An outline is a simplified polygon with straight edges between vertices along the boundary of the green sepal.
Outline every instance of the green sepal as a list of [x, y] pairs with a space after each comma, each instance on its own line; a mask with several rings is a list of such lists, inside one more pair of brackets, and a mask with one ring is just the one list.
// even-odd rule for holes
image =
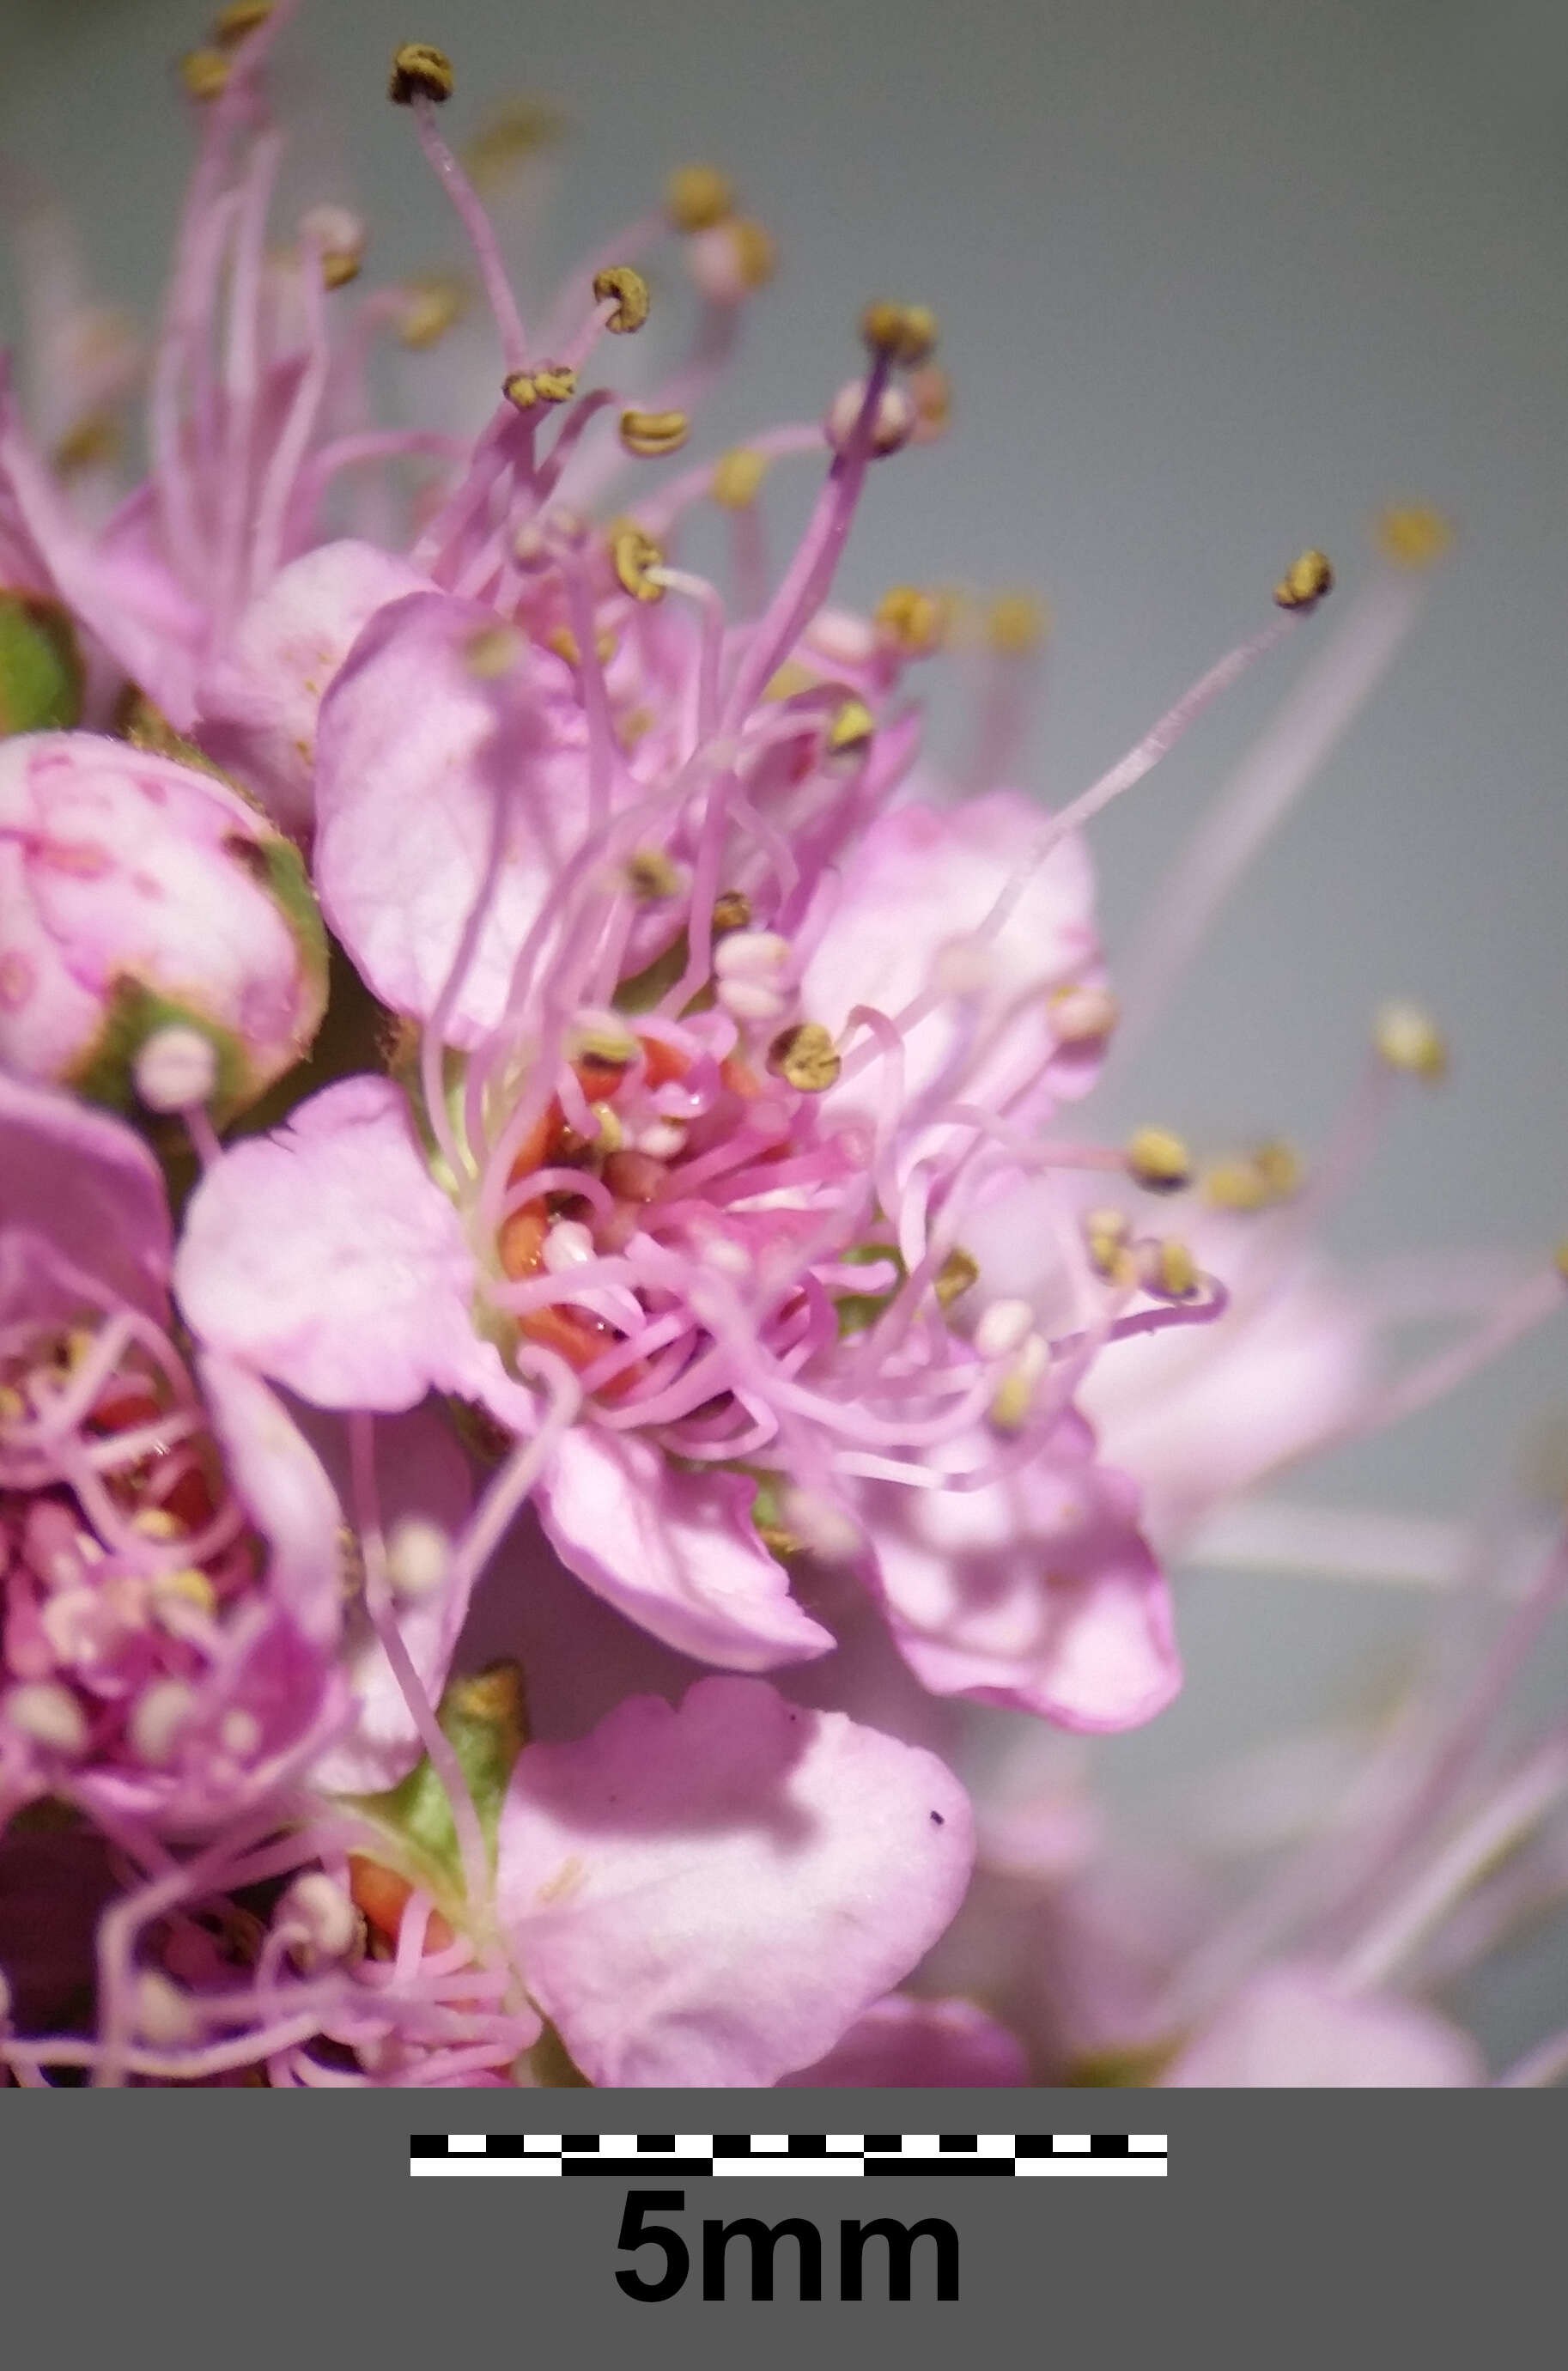
[[163, 1027], [176, 1025], [196, 1031], [212, 1045], [216, 1063], [216, 1079], [210, 1107], [216, 1126], [249, 1101], [256, 1088], [242, 1040], [202, 1013], [127, 977], [115, 981], [97, 1041], [63, 1082], [87, 1100], [133, 1117], [143, 1116], [133, 1082], [133, 1062], [149, 1035]]
[[84, 669], [74, 627], [68, 614], [56, 604], [15, 590], [0, 591], [0, 737], [36, 732], [75, 728], [81, 717]]
[[1069, 2088], [1149, 2088], [1157, 2085], [1180, 2051], [1180, 2040], [1166, 2039], [1159, 2041], [1114, 2045], [1083, 2053], [1071, 2062], [1062, 2080]]
[[[493, 1865], [502, 1807], [516, 1760], [528, 1738], [523, 1672], [516, 1662], [504, 1660], [448, 1685], [436, 1717], [452, 1747], [472, 1796]], [[377, 1795], [351, 1798], [358, 1809], [394, 1845], [396, 1861], [407, 1874], [416, 1874], [441, 1901], [461, 1903], [464, 1891], [461, 1856], [448, 1796], [444, 1783], [425, 1755], [396, 1787]]]

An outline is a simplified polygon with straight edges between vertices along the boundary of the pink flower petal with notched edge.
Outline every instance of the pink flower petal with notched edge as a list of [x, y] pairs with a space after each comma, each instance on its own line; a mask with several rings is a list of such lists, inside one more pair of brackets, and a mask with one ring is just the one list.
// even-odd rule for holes
[[[58, 1092], [0, 1074], [0, 1231], [17, 1229], [33, 1233], [110, 1290], [161, 1322], [166, 1314], [171, 1235], [163, 1177], [148, 1148], [127, 1126]], [[41, 1276], [28, 1278], [29, 1300], [45, 1291]]]
[[929, 2001], [895, 1994], [872, 2006], [822, 2060], [783, 2079], [782, 2088], [1017, 2088], [1029, 2083], [1028, 2056], [1020, 2041], [967, 1999]]
[[916, 1963], [951, 1918], [967, 1884], [974, 1852], [970, 1806], [954, 1778], [935, 1758], [847, 1720], [791, 1706], [763, 1681], [725, 1677], [698, 1682], [676, 1710], [655, 1697], [628, 1700], [578, 1744], [525, 1748], [501, 1815], [497, 1887], [500, 1912], [535, 2000], [557, 2026], [577, 2064], [595, 2085], [767, 2086], [820, 2057]]
[[1164, 2088], [1474, 2088], [1487, 2080], [1481, 2053], [1469, 2036], [1435, 2013], [1411, 2002], [1338, 1991], [1325, 1971], [1286, 1964], [1262, 1971], [1242, 1988], [1185, 2049], [1162, 2078]]
[[260, 796], [273, 815], [290, 830], [303, 830], [311, 824], [317, 719], [323, 698], [358, 636], [377, 609], [430, 586], [408, 563], [366, 543], [344, 540], [320, 547], [288, 564], [242, 615], [221, 658], [205, 671], [197, 687], [198, 728], [203, 747]]
[[[1038, 1076], [1053, 1057], [1047, 991], [1055, 984], [1098, 976], [1090, 865], [1081, 839], [1068, 838], [1032, 872], [1006, 924], [990, 938], [970, 945], [996, 901], [1037, 846], [1046, 819], [1037, 805], [1016, 793], [999, 791], [948, 812], [911, 803], [882, 814], [870, 824], [804, 924], [801, 939], [811, 949], [802, 973], [802, 1009], [837, 1035], [856, 1004], [872, 1005], [891, 1018], [944, 976], [968, 988], [963, 1001], [946, 992], [904, 1040], [904, 1090], [909, 1107], [955, 1063], [964, 1096], [983, 1103]], [[880, 1065], [827, 1096], [828, 1109], [874, 1108]], [[1052, 1063], [1051, 1088], [1080, 1093], [1092, 1074], [1079, 1053]], [[999, 1039], [971, 1070], [971, 1046], [987, 1039], [1006, 1015]]]
[[[1172, 1700], [1182, 1684], [1167, 1583], [1136, 1525], [1136, 1495], [1129, 1483], [1093, 1462], [1087, 1427], [1070, 1417], [1056, 1426], [1045, 1449], [1005, 1481], [967, 1492], [876, 1486], [861, 1502], [891, 1627], [902, 1652], [928, 1688], [1035, 1713], [1076, 1730], [1116, 1730], [1146, 1722]], [[969, 1462], [985, 1444], [968, 1443], [937, 1452], [947, 1466]]]
[[[495, 630], [493, 610], [442, 594], [415, 595], [379, 613], [360, 638], [321, 706], [317, 742], [317, 885], [327, 917], [375, 993], [397, 1010], [423, 1018], [433, 1012], [483, 888], [500, 790], [486, 758], [502, 689], [475, 677], [467, 653], [477, 634]], [[513, 964], [529, 929], [558, 888], [559, 862], [580, 833], [585, 775], [580, 714], [538, 690], [538, 665], [525, 655], [508, 685], [505, 850], [484, 925], [446, 1033], [451, 1043], [471, 1047], [504, 1012]]]
[[474, 1334], [470, 1313], [476, 1272], [456, 1211], [427, 1173], [400, 1089], [386, 1077], [358, 1076], [333, 1085], [302, 1105], [279, 1134], [236, 1143], [213, 1166], [191, 1201], [176, 1264], [176, 1291], [190, 1324], [207, 1347], [248, 1365], [319, 1405], [389, 1412], [411, 1407], [432, 1390], [502, 1398], [522, 1418], [532, 1413], [526, 1394], [508, 1384], [497, 1355]]
[[740, 1670], [760, 1671], [828, 1653], [835, 1640], [793, 1601], [785, 1569], [760, 1544], [749, 1518], [755, 1486], [743, 1475], [682, 1474], [646, 1441], [578, 1427], [562, 1436], [537, 1494], [543, 1529], [563, 1561], [588, 1585], [629, 1619], [686, 1655]]

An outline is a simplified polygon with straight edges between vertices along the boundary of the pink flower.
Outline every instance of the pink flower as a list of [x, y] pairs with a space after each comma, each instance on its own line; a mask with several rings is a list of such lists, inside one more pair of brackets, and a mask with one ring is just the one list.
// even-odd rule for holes
[[54, 1093], [0, 1079], [0, 1525], [6, 1546], [5, 1692], [0, 1696], [0, 1784], [10, 1804], [50, 1791], [110, 1820], [179, 1833], [213, 1826], [296, 1780], [345, 1716], [331, 1661], [339, 1624], [338, 1504], [320, 1467], [271, 1392], [218, 1360], [205, 1364], [203, 1398], [170, 1336], [165, 1291], [170, 1232], [156, 1166], [129, 1130]]
[[0, 1066], [19, 1077], [72, 1083], [96, 1099], [129, 1106], [139, 1095], [160, 1108], [161, 1087], [139, 1063], [155, 1034], [175, 1028], [207, 1050], [192, 1092], [170, 1099], [238, 1109], [296, 1061], [310, 1044], [326, 1003], [325, 940], [295, 854], [228, 785], [189, 767], [94, 734], [34, 734], [0, 742]]
[[581, 1744], [525, 1749], [502, 1814], [497, 1884], [500, 1913], [536, 1998], [593, 2082], [613, 2085], [770, 2084], [827, 2048], [916, 1961], [950, 1919], [967, 1883], [973, 1844], [967, 1800], [938, 1760], [847, 1720], [789, 1705], [763, 1682], [720, 1678], [699, 1682], [676, 1711], [655, 1698], [628, 1699]]

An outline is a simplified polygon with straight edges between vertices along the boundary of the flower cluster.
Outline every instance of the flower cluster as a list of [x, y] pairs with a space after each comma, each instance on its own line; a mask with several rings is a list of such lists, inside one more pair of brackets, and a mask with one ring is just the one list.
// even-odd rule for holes
[[[1432, 1716], [1320, 1891], [1343, 1927], [1220, 1951], [1116, 1928], [1077, 1771], [1050, 1760], [1013, 1797], [962, 1783], [967, 1703], [1088, 1736], [1151, 1720], [1182, 1685], [1166, 1560], [1285, 1463], [1412, 1413], [1552, 1310], [1556, 1268], [1358, 1286], [1318, 1248], [1402, 1080], [1442, 1072], [1442, 1038], [1415, 1009], [1389, 1006], [1340, 1133], [1312, 1170], [1279, 1143], [1201, 1165], [1163, 1124], [1107, 1144], [1070, 1124], [1124, 1024], [1100, 947], [1084, 827], [1322, 603], [1332, 572], [1312, 550], [1287, 566], [1261, 622], [1087, 792], [1051, 815], [1005, 779], [1039, 623], [1026, 606], [897, 586], [868, 616], [834, 605], [834, 577], [870, 473], [946, 429], [936, 320], [922, 305], [868, 305], [859, 369], [806, 422], [667, 474], [773, 255], [719, 171], [695, 167], [525, 323], [490, 214], [441, 129], [454, 69], [427, 44], [398, 50], [390, 83], [467, 237], [500, 350], [477, 435], [377, 425], [370, 402], [381, 345], [432, 343], [457, 301], [443, 284], [361, 289], [364, 226], [334, 205], [269, 244], [280, 147], [266, 89], [284, 1], [229, 7], [183, 69], [200, 149], [146, 377], [146, 477], [115, 498], [109, 425], [138, 372], [129, 342], [43, 272], [45, 451], [0, 385], [0, 2057], [15, 2083], [372, 2085], [1478, 2080], [1468, 2043], [1390, 1994], [1410, 1949], [1354, 1920], [1400, 1874], [1424, 1937], [1492, 1864], [1466, 1837], [1490, 1816], [1534, 1838], [1568, 1787], [1560, 1736], [1473, 1796], [1472, 1749], [1562, 1585], [1552, 1557], [1471, 1698]], [[1127, 991], [1126, 1029], [1165, 1000], [1223, 896], [1377, 678], [1413, 615], [1439, 523], [1397, 513], [1373, 578], [1179, 868]], [[966, 641], [982, 683], [978, 782], [965, 794], [924, 755], [911, 672]], [[640, 384], [646, 248], [683, 249], [698, 321], [690, 354]], [[783, 570], [767, 566], [764, 480], [792, 457], [821, 483]], [[1394, 1366], [1392, 1327], [1458, 1312], [1470, 1329], [1435, 1357]], [[732, 537], [725, 587], [676, 557], [705, 509]]]

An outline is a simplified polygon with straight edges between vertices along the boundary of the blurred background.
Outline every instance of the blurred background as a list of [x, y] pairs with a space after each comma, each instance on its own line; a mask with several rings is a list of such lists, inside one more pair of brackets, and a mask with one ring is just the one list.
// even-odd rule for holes
[[[867, 601], [900, 579], [1038, 588], [1055, 620], [1021, 784], [1058, 804], [1099, 771], [1220, 651], [1260, 620], [1280, 566], [1306, 542], [1327, 549], [1348, 586], [1371, 572], [1370, 515], [1390, 500], [1435, 503], [1457, 530], [1422, 620], [1386, 684], [1225, 917], [1168, 1020], [1113, 1092], [1110, 1125], [1158, 1116], [1215, 1150], [1263, 1131], [1319, 1143], [1352, 1084], [1374, 1003], [1395, 991], [1427, 1000], [1452, 1034], [1454, 1073], [1441, 1092], [1403, 1097], [1377, 1166], [1333, 1230], [1347, 1254], [1493, 1243], [1527, 1252], [1568, 1233], [1568, 17], [1550, 0], [1002, 0], [579, 1], [528, 10], [489, 0], [312, 0], [283, 69], [302, 194], [347, 198], [370, 216], [378, 273], [458, 260], [454, 226], [384, 87], [392, 46], [415, 35], [453, 54], [460, 133], [509, 94], [548, 96], [570, 123], [536, 237], [540, 280], [647, 207], [672, 165], [698, 157], [728, 166], [780, 245], [779, 276], [748, 317], [746, 358], [704, 418], [703, 451], [775, 420], [813, 416], [857, 364], [852, 323], [869, 295], [926, 300], [939, 310], [955, 389], [953, 433], [874, 479], [843, 585]], [[100, 294], [144, 311], [155, 305], [191, 145], [173, 64], [204, 31], [189, 0], [6, 0], [0, 149], [50, 182], [78, 221]], [[1096, 1750], [1097, 1775], [1154, 1837], [1191, 1775], [1322, 1709], [1375, 1698], [1427, 1618], [1423, 1591], [1259, 1572], [1193, 1569], [1179, 1585], [1188, 1692], [1154, 1729]], [[1290, 1483], [1291, 1493], [1441, 1517], [1473, 1511], [1568, 1429], [1568, 1333], [1548, 1329], [1435, 1413]], [[1242, 688], [1093, 833], [1113, 970], [1182, 835], [1301, 665], [1301, 642]], [[1562, 2018], [1568, 1957], [1561, 1925], [1516, 1948], [1467, 2002], [1498, 2061]], [[1534, 1674], [1543, 1702], [1568, 1694], [1568, 1652], [1560, 1628]], [[467, 346], [478, 403], [493, 368], [478, 331]], [[937, 694], [939, 740], [963, 731]]]

